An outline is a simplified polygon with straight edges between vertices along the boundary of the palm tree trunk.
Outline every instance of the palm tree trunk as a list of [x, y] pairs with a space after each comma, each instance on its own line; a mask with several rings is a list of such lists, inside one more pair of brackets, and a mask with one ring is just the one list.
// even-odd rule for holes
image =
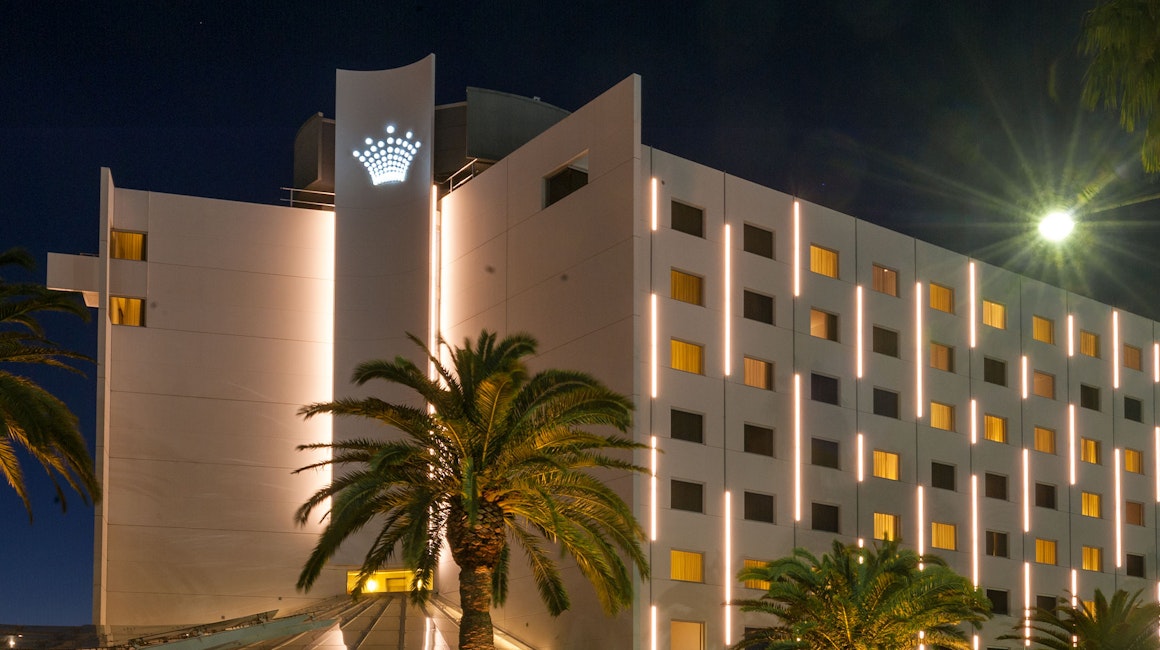
[[481, 500], [474, 523], [472, 523], [458, 500], [452, 500], [447, 525], [447, 541], [453, 557], [460, 568], [460, 605], [462, 609], [459, 641], [461, 650], [494, 650], [493, 626], [490, 612], [493, 596], [493, 575], [506, 545], [504, 513], [496, 504]]
[[494, 650], [493, 626], [490, 612], [492, 597], [492, 579], [493, 569], [484, 565], [460, 569], [460, 602], [462, 610], [462, 616], [459, 629], [459, 649], [464, 650]]

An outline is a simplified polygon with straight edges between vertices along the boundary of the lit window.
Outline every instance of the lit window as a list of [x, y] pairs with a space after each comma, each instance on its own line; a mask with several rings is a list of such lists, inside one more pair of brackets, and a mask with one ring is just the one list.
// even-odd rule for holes
[[773, 390], [773, 363], [749, 357], [744, 357], [744, 384], [748, 386], [768, 390]]
[[878, 292], [897, 297], [898, 295], [898, 273], [894, 270], [874, 264], [872, 268], [873, 282], [873, 290]]
[[957, 546], [956, 539], [956, 525], [947, 523], [931, 522], [931, 544], [932, 548], [947, 550], [956, 550]]
[[1126, 344], [1125, 343], [1123, 353], [1123, 363], [1124, 367], [1138, 371], [1142, 369], [1142, 352], [1141, 348]]
[[1037, 370], [1034, 370], [1032, 380], [1032, 393], [1037, 396], [1051, 399], [1055, 399], [1055, 377], [1051, 374]]
[[1143, 452], [1133, 449], [1124, 449], [1124, 470], [1131, 473], [1144, 474], [1144, 469]]
[[934, 428], [949, 431], [955, 431], [955, 410], [954, 406], [932, 401], [930, 405], [930, 426]]
[[774, 298], [770, 296], [761, 294], [744, 289], [743, 296], [743, 318], [769, 324], [774, 324], [775, 320], [774, 313]]
[[705, 624], [702, 622], [671, 620], [670, 625], [670, 650], [705, 650]]
[[1080, 335], [1080, 350], [1081, 354], [1091, 357], [1100, 358], [1100, 339], [1099, 335], [1085, 330], [1081, 330]]
[[744, 224], [743, 229], [743, 250], [747, 252], [771, 259], [774, 259], [774, 232], [749, 224]]
[[935, 342], [931, 342], [930, 347], [930, 367], [948, 372], [954, 372], [954, 348], [950, 346]]
[[145, 320], [144, 299], [134, 298], [109, 296], [109, 316], [111, 324], [131, 326], [145, 326]]
[[671, 226], [673, 230], [704, 238], [704, 210], [676, 201], [671, 201]]
[[811, 308], [810, 313], [810, 334], [814, 337], [826, 339], [832, 341], [838, 341], [838, 319], [837, 315]]
[[839, 278], [838, 252], [811, 244], [810, 247], [810, 270], [815, 273], [833, 278]]
[[[1083, 610], [1089, 614], [1087, 615], [1094, 617], [1095, 615], [1095, 604], [1094, 600], [1081, 600], [1080, 604]], [[1098, 551], [1099, 549], [1095, 549]]]
[[1101, 445], [1100, 441], [1088, 438], [1081, 438], [1080, 446], [1081, 456], [1081, 460], [1086, 463], [1097, 464], [1101, 464]]
[[[757, 580], [745, 580], [744, 587], [751, 589], [756, 589], [764, 591], [768, 591], [771, 585], [769, 581]], [[747, 569], [756, 568], [763, 568], [770, 564], [766, 561], [747, 558], [743, 560], [743, 568]]]
[[1056, 431], [1044, 427], [1034, 426], [1034, 447], [1036, 451], [1052, 454], [1056, 454]]
[[671, 549], [671, 579], [688, 582], [704, 582], [703, 567], [703, 553], [695, 552]]
[[873, 534], [875, 539], [889, 541], [899, 539], [901, 531], [900, 517], [896, 514], [882, 513], [876, 512], [873, 514], [874, 526]]
[[671, 368], [697, 374], [703, 374], [704, 347], [700, 345], [683, 341], [671, 339]]
[[1081, 493], [1081, 514], [1088, 517], [1101, 518], [1101, 495], [1097, 493], [1091, 493], [1086, 491]]
[[745, 520], [771, 523], [775, 523], [775, 500], [773, 495], [767, 494], [756, 493], [744, 491], [743, 514]]
[[550, 206], [587, 185], [588, 175], [586, 168], [587, 162], [587, 155], [574, 163], [545, 178], [544, 208]]
[[873, 450], [873, 476], [891, 480], [899, 480], [899, 455], [896, 453], [878, 450]]
[[112, 230], [110, 238], [110, 256], [115, 259], [142, 261], [146, 259], [146, 233]]
[[984, 439], [1001, 443], [1007, 443], [1007, 419], [991, 414], [984, 414]]
[[703, 281], [701, 277], [673, 269], [671, 269], [670, 294], [672, 299], [695, 305], [703, 305], [703, 294], [702, 289]]
[[1053, 540], [1036, 539], [1036, 563], [1055, 565], [1057, 563], [1057, 541]]
[[[397, 569], [393, 570], [382, 570], [374, 571], [364, 584], [362, 593], [366, 594], [379, 593], [402, 593], [409, 592], [416, 575], [415, 571], [404, 569]], [[347, 593], [352, 593], [358, 582], [360, 571], [347, 571], [346, 588]]]
[[1102, 571], [1102, 548], [1098, 547], [1082, 546], [1082, 569], [1092, 571]]
[[1032, 319], [1032, 332], [1034, 340], [1050, 344], [1054, 344], [1054, 321], [1040, 316], [1034, 315]]
[[933, 283], [931, 283], [929, 292], [930, 302], [930, 308], [947, 313], [954, 313], [954, 289]]
[[897, 358], [899, 357], [899, 337], [898, 332], [877, 326], [873, 326], [872, 331], [872, 348], [874, 352]]
[[1145, 526], [1145, 506], [1142, 502], [1127, 501], [1125, 504], [1124, 516], [1125, 514], [1125, 522], [1130, 525]]
[[1008, 534], [1003, 532], [993, 531], [985, 531], [985, 554], [989, 556], [1000, 557], [1009, 557], [1008, 542]]
[[988, 326], [999, 329], [1006, 329], [1006, 310], [1003, 304], [983, 299], [983, 323]]

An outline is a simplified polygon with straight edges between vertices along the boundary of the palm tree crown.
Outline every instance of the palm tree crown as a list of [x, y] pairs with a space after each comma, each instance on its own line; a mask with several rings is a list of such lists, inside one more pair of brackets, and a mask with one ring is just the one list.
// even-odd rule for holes
[[347, 471], [312, 496], [297, 512], [298, 522], [305, 523], [314, 509], [333, 498], [325, 527], [299, 578], [299, 588], [308, 589], [344, 540], [373, 520], [378, 531], [361, 567], [356, 593], [375, 570], [394, 558], [416, 572], [410, 588], [414, 601], [425, 602], [444, 536], [460, 570], [461, 648], [492, 648], [491, 604], [501, 604], [506, 596], [509, 546], [513, 541], [525, 553], [541, 597], [554, 616], [569, 608], [569, 600], [549, 544], [556, 544], [574, 559], [580, 571], [593, 585], [603, 608], [611, 615], [631, 603], [631, 573], [619, 553], [623, 552], [645, 578], [649, 569], [639, 543], [645, 537], [629, 506], [610, 488], [587, 471], [594, 468], [644, 472], [629, 461], [606, 454], [610, 450], [632, 450], [642, 447], [626, 437], [590, 434], [582, 426], [610, 426], [624, 433], [631, 425], [631, 402], [584, 373], [549, 369], [530, 376], [523, 359], [536, 351], [536, 340], [522, 334], [500, 339], [485, 330], [475, 343], [449, 349], [451, 368], [445, 367], [416, 337], [410, 338], [426, 352], [439, 377], [431, 379], [408, 359], [365, 361], [356, 370], [352, 381], [361, 385], [376, 378], [412, 389], [429, 407], [388, 403], [369, 396], [308, 405], [300, 411], [308, 418], [322, 413], [375, 419], [402, 434], [388, 441], [367, 439], [305, 445], [299, 449], [329, 449], [333, 457], [299, 471], [328, 464], [342, 467]]
[[[1117, 590], [1110, 601], [1096, 588], [1091, 604], [1073, 608], [1068, 600], [1060, 598], [1053, 609], [1035, 609], [1031, 617], [1031, 641], [1039, 647], [1054, 650], [1160, 650], [1160, 637], [1157, 633], [1157, 622], [1160, 617], [1160, 604], [1141, 601], [1141, 590], [1131, 594], [1123, 590]], [[1016, 631], [999, 638], [1024, 640], [1024, 626], [1019, 624]]]

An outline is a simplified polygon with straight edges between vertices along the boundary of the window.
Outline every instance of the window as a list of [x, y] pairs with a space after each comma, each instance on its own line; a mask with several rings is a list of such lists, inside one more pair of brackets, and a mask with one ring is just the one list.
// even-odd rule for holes
[[744, 224], [743, 229], [743, 245], [744, 251], [774, 260], [774, 232], [749, 224]]
[[900, 403], [899, 393], [877, 387], [873, 389], [873, 414], [899, 419]]
[[1034, 370], [1032, 380], [1032, 393], [1037, 396], [1051, 399], [1055, 399], [1055, 377], [1051, 374], [1037, 370]]
[[814, 337], [826, 339], [832, 341], [838, 341], [838, 319], [837, 315], [826, 312], [816, 309], [811, 309], [810, 314], [810, 334]]
[[140, 298], [109, 296], [109, 314], [110, 322], [115, 325], [138, 326], [145, 326], [145, 319], [144, 300]]
[[704, 210], [674, 200], [671, 204], [671, 226], [673, 230], [704, 238]]
[[1035, 560], [1037, 563], [1054, 565], [1057, 564], [1057, 542], [1054, 540], [1037, 539], [1035, 543], [1035, 550], [1036, 556]]
[[944, 489], [954, 491], [956, 482], [956, 473], [955, 466], [948, 464], [932, 461], [931, 464], [931, 486], [935, 488]]
[[1056, 509], [1056, 485], [1041, 483], [1035, 483], [1035, 506], [1051, 509]]
[[680, 271], [675, 269], [671, 269], [670, 280], [670, 298], [698, 306], [703, 305], [703, 281], [701, 277]]
[[934, 428], [949, 431], [955, 431], [955, 410], [954, 406], [932, 401], [930, 405], [930, 426]]
[[773, 390], [773, 363], [749, 357], [744, 357], [744, 374], [743, 379], [745, 385], [766, 390]]
[[110, 257], [116, 259], [142, 261], [146, 260], [146, 233], [125, 231], [113, 229], [110, 235]]
[[872, 347], [874, 352], [897, 358], [899, 357], [899, 337], [898, 332], [873, 325], [872, 332]]
[[[370, 579], [363, 585], [362, 594], [379, 593], [409, 593], [411, 583], [416, 577], [415, 571], [405, 569], [381, 570], [372, 572]], [[346, 593], [351, 594], [359, 581], [360, 571], [348, 571], [346, 578]]]
[[810, 246], [810, 270], [815, 273], [833, 278], [839, 278], [838, 252], [812, 244]]
[[986, 357], [985, 356], [983, 366], [985, 382], [1003, 386], [1007, 386], [1007, 365], [1004, 361], [992, 358]]
[[984, 482], [985, 494], [986, 498], [993, 498], [1001, 500], [1007, 500], [1008, 496], [1008, 480], [1006, 476], [990, 473], [985, 473], [985, 478]]
[[999, 303], [984, 299], [982, 303], [983, 309], [982, 308], [983, 324], [998, 329], [1006, 329], [1006, 310], [1004, 305]]
[[1102, 547], [1082, 546], [1082, 569], [1092, 571], [1102, 571]]
[[705, 627], [703, 622], [671, 620], [670, 625], [670, 650], [705, 650]]
[[1041, 610], [1050, 611], [1054, 609], [1057, 603], [1057, 599], [1055, 596], [1047, 595], [1036, 595], [1036, 607]]
[[1033, 314], [1032, 323], [1032, 334], [1034, 340], [1050, 344], [1054, 344], [1054, 321], [1050, 319]]
[[1128, 448], [1124, 450], [1124, 470], [1131, 473], [1144, 474], [1144, 463], [1142, 451]]
[[704, 349], [702, 345], [683, 341], [676, 339], [671, 339], [671, 365], [673, 369], [679, 370], [696, 374], [703, 374]]
[[751, 453], [772, 457], [774, 456], [774, 432], [772, 428], [765, 427], [751, 424], [744, 424], [744, 452]]
[[1100, 358], [1100, 339], [1099, 335], [1085, 330], [1081, 330], [1080, 335], [1080, 350], [1081, 354], [1091, 357]]
[[1143, 578], [1145, 577], [1145, 559], [1143, 555], [1128, 553], [1126, 556], [1126, 574], [1129, 576]]
[[670, 578], [673, 580], [700, 583], [705, 581], [703, 572], [704, 558], [703, 553], [671, 549], [670, 553], [671, 565]]
[[817, 438], [811, 438], [811, 463], [814, 465], [839, 469], [839, 442]]
[[[743, 583], [746, 588], [768, 591], [772, 585], [769, 581], [759, 580], [747, 580]], [[764, 568], [770, 563], [763, 560], [751, 559], [747, 558], [743, 560], [743, 569], [760, 568]]]
[[931, 544], [932, 548], [946, 550], [956, 550], [957, 546], [956, 537], [956, 524], [933, 522], [931, 524]]
[[774, 312], [774, 299], [773, 297], [745, 290], [743, 294], [743, 318], [765, 323], [773, 325], [775, 323]]
[[1145, 506], [1142, 502], [1127, 501], [1125, 504], [1125, 522], [1131, 525], [1145, 526]]
[[1004, 532], [992, 531], [985, 531], [985, 554], [989, 556], [1002, 557], [1009, 557], [1008, 544], [1008, 534]]
[[1100, 441], [1087, 438], [1081, 437], [1080, 445], [1081, 461], [1093, 464], [1101, 464], [1101, 445]]
[[984, 414], [984, 439], [1001, 443], [1007, 443], [1007, 419], [1002, 417], [990, 414]]
[[1007, 590], [991, 589], [986, 589], [986, 597], [991, 603], [992, 613], [998, 615], [1005, 615], [1009, 614], [1009, 594]]
[[1142, 369], [1142, 352], [1141, 348], [1132, 345], [1124, 344], [1123, 349], [1123, 363], [1124, 367], [1138, 371]]
[[671, 487], [670, 504], [672, 509], [699, 513], [703, 512], [703, 484], [671, 479]]
[[1124, 417], [1126, 419], [1138, 422], [1142, 422], [1142, 404], [1141, 400], [1135, 398], [1124, 396]]
[[933, 283], [931, 283], [929, 292], [930, 302], [930, 307], [936, 310], [953, 314], [954, 312], [954, 289]]
[[587, 155], [572, 164], [545, 178], [545, 192], [544, 207], [550, 206], [585, 186], [588, 181], [588, 174], [585, 168], [587, 164]]
[[873, 285], [873, 290], [885, 294], [896, 297], [898, 296], [898, 273], [894, 270], [874, 264], [872, 267]]
[[1034, 426], [1034, 449], [1040, 452], [1052, 454], [1056, 454], [1056, 433], [1054, 430], [1038, 426]]
[[822, 375], [815, 373], [811, 373], [811, 400], [837, 405], [839, 402], [839, 383], [837, 378]]
[[764, 494], [749, 492], [744, 492], [744, 519], [754, 521], [773, 523], [775, 522], [775, 501], [773, 495]]
[[1080, 403], [1081, 407], [1098, 411], [1100, 410], [1100, 389], [1097, 387], [1081, 384], [1080, 389]]
[[899, 456], [897, 453], [878, 450], [873, 450], [873, 476], [891, 480], [899, 480]]
[[670, 416], [670, 438], [696, 443], [703, 443], [703, 415], [676, 409], [671, 409]]
[[896, 514], [873, 512], [873, 523], [874, 527], [873, 531], [874, 539], [888, 541], [900, 539], [901, 534], [901, 526], [900, 517]]
[[930, 347], [930, 367], [949, 372], [954, 372], [954, 348], [950, 346], [935, 342], [931, 342]]
[[839, 507], [835, 505], [816, 503], [811, 503], [811, 509], [812, 529], [815, 530], [839, 533]]
[[1100, 494], [1083, 491], [1081, 494], [1081, 514], [1088, 517], [1101, 518], [1101, 511], [1102, 499]]

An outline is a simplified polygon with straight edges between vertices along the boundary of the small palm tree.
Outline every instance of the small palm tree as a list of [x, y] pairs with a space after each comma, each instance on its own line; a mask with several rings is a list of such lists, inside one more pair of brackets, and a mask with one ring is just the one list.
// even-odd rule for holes
[[[1091, 606], [1071, 607], [1069, 600], [1060, 597], [1054, 609], [1034, 609], [1031, 618], [1031, 641], [1039, 647], [1054, 650], [1160, 650], [1160, 637], [1157, 632], [1157, 622], [1160, 617], [1160, 604], [1141, 601], [1141, 590], [1131, 594], [1123, 590], [1117, 590], [1110, 601], [1096, 588]], [[1019, 623], [1015, 632], [998, 638], [1024, 640], [1024, 627]]]
[[311, 404], [300, 411], [307, 418], [320, 414], [372, 418], [402, 434], [388, 441], [363, 439], [300, 446], [331, 451], [333, 457], [297, 471], [331, 464], [346, 471], [312, 496], [297, 512], [298, 523], [306, 524], [313, 510], [333, 498], [325, 527], [299, 578], [299, 589], [308, 589], [345, 539], [372, 522], [378, 532], [365, 557], [355, 589], [357, 595], [371, 574], [395, 557], [416, 573], [410, 591], [415, 602], [425, 603], [444, 537], [460, 570], [460, 648], [493, 648], [491, 606], [505, 601], [510, 544], [524, 550], [540, 595], [553, 616], [569, 609], [569, 600], [549, 544], [560, 546], [593, 585], [606, 613], [613, 614], [632, 602], [632, 579], [620, 553], [634, 563], [643, 579], [649, 571], [639, 542], [645, 537], [629, 506], [611, 488], [587, 471], [595, 467], [637, 472], [645, 470], [605, 452], [642, 448], [628, 438], [588, 433], [583, 426], [610, 426], [624, 433], [631, 425], [631, 402], [584, 373], [549, 369], [530, 376], [523, 359], [535, 353], [536, 341], [525, 334], [501, 339], [484, 330], [476, 342], [450, 349], [452, 368], [445, 367], [416, 337], [409, 337], [426, 352], [439, 377], [433, 380], [408, 359], [366, 361], [355, 370], [353, 381], [360, 385], [378, 379], [412, 389], [418, 398], [416, 405], [392, 404], [372, 397]]
[[[37, 284], [7, 282], [0, 278], [0, 473], [22, 501], [31, 521], [32, 509], [19, 456], [24, 452], [44, 468], [53, 482], [62, 510], [68, 508], [61, 480], [80, 494], [86, 504], [100, 499], [100, 488], [76, 417], [65, 404], [31, 379], [15, 372], [14, 368], [31, 364], [80, 372], [66, 361], [88, 359], [82, 355], [63, 349], [47, 338], [38, 318], [49, 311], [75, 314], [87, 320], [88, 310], [69, 293], [49, 290]], [[14, 265], [30, 270], [34, 266], [31, 257], [20, 249], [11, 249], [0, 253], [0, 267]]]
[[901, 549], [896, 541], [888, 541], [876, 549], [863, 549], [834, 540], [831, 552], [818, 558], [803, 548], [795, 548], [793, 554], [762, 566], [743, 569], [737, 579], [769, 582], [768, 592], [759, 599], [738, 601], [742, 611], [770, 613], [778, 619], [777, 625], [749, 632], [735, 648], [866, 650], [918, 648], [920, 637], [927, 648], [970, 650], [970, 640], [957, 626], [965, 622], [977, 628], [990, 617], [990, 602], [963, 577], [955, 573], [939, 557], [921, 556], [910, 550]]

